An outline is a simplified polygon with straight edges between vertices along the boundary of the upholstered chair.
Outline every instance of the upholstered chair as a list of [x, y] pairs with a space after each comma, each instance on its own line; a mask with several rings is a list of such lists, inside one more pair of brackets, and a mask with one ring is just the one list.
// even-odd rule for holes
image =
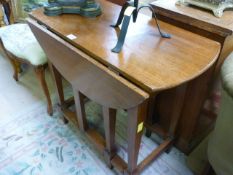
[[225, 61], [223, 65], [221, 70], [222, 86], [222, 96], [220, 110], [216, 123], [215, 128], [210, 137], [208, 145], [208, 159], [210, 164], [217, 175], [233, 175], [233, 51]]
[[9, 59], [12, 65], [14, 70], [14, 74], [13, 76], [16, 81], [18, 81], [18, 74], [22, 71], [21, 68], [21, 63], [26, 63], [30, 65], [34, 68], [36, 75], [40, 83], [47, 100], [47, 111], [49, 115], [52, 115], [53, 111], [52, 109], [52, 105], [48, 89], [45, 78], [45, 70], [47, 66], [47, 59], [45, 54], [27, 24], [13, 24], [11, 25], [5, 26], [0, 28], [0, 43], [6, 55]]

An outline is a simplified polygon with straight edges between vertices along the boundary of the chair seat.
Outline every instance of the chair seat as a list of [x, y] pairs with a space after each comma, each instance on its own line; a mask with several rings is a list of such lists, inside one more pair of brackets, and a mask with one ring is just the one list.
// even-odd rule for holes
[[222, 65], [221, 71], [222, 85], [224, 89], [228, 94], [229, 95], [230, 95], [232, 99], [233, 97], [233, 51], [227, 58], [224, 62], [223, 67]]
[[15, 56], [22, 59], [27, 61], [34, 66], [38, 66], [47, 63], [47, 59], [45, 54], [35, 37], [27, 24], [14, 24], [9, 26], [1, 27], [0, 30], [0, 36], [6, 50], [13, 54]]

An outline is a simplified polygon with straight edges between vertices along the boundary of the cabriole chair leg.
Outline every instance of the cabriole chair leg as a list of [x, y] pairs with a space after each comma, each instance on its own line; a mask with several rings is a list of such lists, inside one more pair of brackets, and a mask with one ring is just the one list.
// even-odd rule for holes
[[53, 114], [52, 103], [51, 101], [49, 92], [47, 84], [45, 78], [45, 66], [37, 66], [39, 67], [35, 67], [35, 71], [38, 79], [40, 83], [44, 93], [47, 100], [47, 111], [50, 116]]

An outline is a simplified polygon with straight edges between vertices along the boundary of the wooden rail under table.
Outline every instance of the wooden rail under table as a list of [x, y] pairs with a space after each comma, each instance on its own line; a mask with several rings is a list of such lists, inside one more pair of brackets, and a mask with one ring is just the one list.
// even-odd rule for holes
[[[86, 18], [70, 14], [52, 17], [44, 15], [41, 9], [33, 11], [28, 22], [32, 30], [48, 57], [50, 67], [54, 77], [62, 111], [69, 120], [71, 116], [82, 131], [94, 142], [105, 158], [107, 164], [111, 167], [113, 166], [125, 174], [138, 174], [157, 157], [165, 150], [171, 146], [176, 136], [176, 130], [181, 111], [184, 106], [184, 99], [186, 92], [187, 82], [191, 81], [211, 68], [217, 59], [219, 53], [220, 47], [218, 43], [184, 30], [162, 22], [160, 24], [163, 30], [172, 35], [172, 39], [164, 39], [160, 37], [155, 22], [148, 17], [139, 15], [137, 23], [130, 25], [124, 47], [119, 55], [111, 52], [111, 48], [116, 44], [118, 31], [108, 26], [117, 19], [120, 7], [103, 0], [98, 0], [103, 10], [103, 14], [95, 19]], [[172, 110], [168, 132], [164, 132], [163, 128], [159, 125], [150, 129], [156, 130], [158, 134], [164, 137], [163, 143], [141, 162], [137, 164], [138, 156], [143, 128], [148, 126], [145, 121], [153, 116], [155, 105], [159, 92], [176, 87], [175, 97], [179, 100], [173, 105], [168, 107]], [[123, 161], [116, 153], [115, 136], [116, 109], [124, 109], [128, 113], [127, 130], [127, 138], [128, 146], [127, 150], [128, 158], [127, 162]], [[86, 97], [102, 105], [105, 131], [105, 139], [95, 131], [89, 128], [86, 118], [84, 105]], [[63, 76], [72, 86], [74, 94], [74, 99], [65, 100], [63, 92], [62, 81]], [[69, 106], [75, 102], [76, 110], [76, 115], [68, 110]], [[66, 37], [71, 34], [75, 35], [78, 37], [72, 40]]]
[[[84, 132], [103, 154], [109, 167], [113, 166], [125, 174], [137, 174], [141, 171], [164, 151], [170, 147], [172, 143], [172, 139], [169, 136], [167, 139], [139, 164], [137, 165], [138, 156], [144, 124], [147, 114], [148, 101], [149, 95], [145, 92], [116, 74], [111, 72], [107, 68], [83, 53], [52, 33], [48, 31], [32, 20], [28, 20], [29, 23], [32, 30], [38, 38], [39, 42], [46, 43], [45, 51], [50, 58], [55, 58], [56, 60], [55, 66], [50, 63], [57, 86], [62, 84], [62, 78], [61, 74], [72, 84], [78, 122], [76, 120], [80, 130]], [[128, 113], [127, 132], [128, 147], [127, 151], [128, 155], [128, 162], [126, 162], [116, 154], [115, 141], [115, 132], [116, 110], [116, 109], [126, 109]], [[105, 139], [94, 130], [89, 128], [86, 119], [84, 104], [85, 104], [85, 97], [92, 99], [103, 106], [103, 112], [105, 135]], [[72, 117], [74, 120], [74, 114], [67, 109], [72, 103], [72, 99], [65, 101], [62, 86], [59, 86], [58, 90], [64, 114], [68, 118]], [[70, 68], [71, 64], [73, 68], [72, 73], [68, 73]], [[66, 64], [64, 57], [69, 59], [69, 64]], [[55, 48], [59, 49], [59, 53], [53, 49]], [[56, 65], [57, 61], [60, 63]]]

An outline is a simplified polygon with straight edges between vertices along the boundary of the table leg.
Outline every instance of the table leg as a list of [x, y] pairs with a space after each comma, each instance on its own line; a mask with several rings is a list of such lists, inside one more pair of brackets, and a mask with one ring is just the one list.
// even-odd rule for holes
[[75, 105], [76, 111], [79, 127], [80, 130], [83, 131], [87, 130], [88, 128], [87, 119], [86, 121], [85, 105], [85, 101], [84, 103], [85, 96], [77, 90], [73, 89], [74, 96], [75, 100]]
[[57, 94], [59, 98], [59, 103], [62, 107], [63, 104], [65, 104], [64, 94], [62, 82], [62, 76], [55, 67], [55, 66], [52, 65], [52, 63], [48, 62], [49, 67], [52, 74], [53, 78], [54, 79], [56, 88]]
[[172, 106], [170, 120], [169, 131], [169, 135], [172, 139], [173, 138], [177, 136], [177, 127], [181, 114], [184, 105], [184, 101], [186, 92], [186, 85], [188, 84], [184, 84], [184, 85], [179, 86], [176, 88], [176, 92], [174, 98], [176, 100]]
[[[155, 105], [156, 96], [153, 96], [149, 98], [148, 107], [148, 111], [147, 120], [146, 122], [152, 125], [156, 122], [157, 119], [158, 121], [158, 117], [156, 116]], [[152, 132], [149, 128], [146, 128], [146, 136], [149, 137], [151, 136]]]
[[103, 112], [104, 124], [105, 134], [106, 148], [104, 152], [104, 156], [107, 163], [110, 168], [112, 168], [111, 161], [111, 160], [114, 156], [116, 152], [115, 143], [115, 132], [116, 114], [117, 110], [115, 109], [104, 107], [103, 108]]
[[126, 172], [124, 173], [127, 174], [131, 175], [133, 174], [137, 174], [137, 169], [136, 171], [139, 151], [140, 147], [141, 139], [143, 132], [143, 128], [144, 122], [146, 118], [147, 114], [147, 101], [145, 101], [145, 102], [138, 106], [128, 110], [128, 125], [126, 126], [129, 126], [127, 130], [128, 138], [128, 151], [127, 149], [128, 155], [128, 168]]

